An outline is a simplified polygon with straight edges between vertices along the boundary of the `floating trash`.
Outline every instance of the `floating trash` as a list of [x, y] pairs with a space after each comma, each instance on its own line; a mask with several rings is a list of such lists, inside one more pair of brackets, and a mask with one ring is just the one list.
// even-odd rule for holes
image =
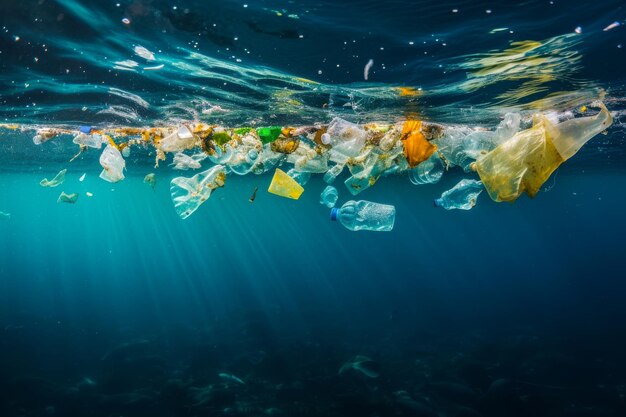
[[154, 191], [156, 184], [156, 177], [154, 173], [148, 173], [144, 178], [143, 182], [149, 185]]
[[304, 189], [299, 183], [279, 168], [276, 168], [272, 181], [268, 190], [270, 193], [284, 197], [293, 199], [298, 200], [302, 193], [303, 193]]
[[6, 220], [11, 218], [11, 214], [9, 213], [0, 211], [0, 219], [2, 219]]
[[328, 185], [322, 192], [320, 196], [320, 204], [322, 204], [329, 208], [334, 207], [338, 199], [338, 192], [335, 187]]
[[109, 144], [102, 153], [99, 160], [103, 170], [99, 176], [106, 181], [114, 183], [120, 181], [125, 178], [123, 172], [125, 168], [125, 162], [119, 150], [115, 147]]
[[209, 169], [190, 178], [182, 177], [178, 177], [171, 180], [170, 187], [171, 196], [177, 214], [183, 219], [187, 218], [197, 210], [199, 206], [205, 202], [211, 195], [212, 191], [218, 188], [223, 187], [225, 183], [226, 173], [224, 166], [218, 165]]
[[455, 209], [470, 210], [476, 205], [477, 198], [484, 189], [484, 187], [481, 181], [467, 179], [463, 179], [451, 189], [444, 192], [440, 198], [434, 200], [435, 207], [441, 207], [447, 210]]
[[65, 175], [67, 171], [67, 169], [62, 169], [52, 180], [48, 180], [47, 177], [40, 181], [40, 185], [44, 187], [55, 187], [63, 183], [65, 179]]
[[366, 201], [348, 201], [340, 208], [332, 208], [330, 215], [332, 221], [339, 221], [344, 227], [352, 231], [366, 230], [373, 231], [392, 231], [395, 220], [395, 206], [382, 204]]
[[57, 203], [66, 203], [73, 204], [77, 201], [78, 197], [78, 193], [66, 194], [65, 192], [61, 192], [57, 200]]

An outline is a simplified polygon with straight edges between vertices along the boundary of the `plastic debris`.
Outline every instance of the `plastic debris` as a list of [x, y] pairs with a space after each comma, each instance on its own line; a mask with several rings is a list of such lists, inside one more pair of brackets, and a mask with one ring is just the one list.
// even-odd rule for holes
[[48, 141], [52, 139], [57, 136], [60, 132], [58, 130], [45, 128], [43, 129], [39, 129], [33, 139], [34, 144], [39, 145]]
[[603, 31], [608, 31], [620, 26], [620, 22], [616, 21], [615, 21], [604, 28]]
[[444, 167], [440, 157], [436, 152], [429, 159], [421, 163], [414, 168], [410, 170], [408, 175], [411, 182], [414, 185], [431, 184], [437, 183], [443, 175], [444, 171]]
[[144, 178], [143, 182], [147, 184], [154, 190], [155, 190], [156, 182], [157, 182], [156, 177], [154, 173], [148, 173]]
[[79, 182], [83, 182], [86, 176], [86, 173], [83, 173], [79, 179]]
[[364, 80], [366, 80], [367, 81], [369, 77], [369, 73], [374, 63], [373, 59], [370, 59], [366, 64], [364, 68]]
[[270, 143], [277, 139], [281, 133], [283, 129], [279, 126], [273, 126], [271, 127], [263, 127], [256, 130], [259, 138], [263, 144]]
[[401, 138], [404, 144], [404, 154], [411, 168], [415, 167], [422, 162], [430, 158], [437, 149], [436, 145], [430, 143], [422, 132], [422, 122], [414, 120], [407, 120], [403, 126]]
[[83, 134], [88, 135], [91, 133], [92, 129], [92, 127], [90, 126], [80, 126], [79, 128], [79, 132]]
[[81, 131], [78, 135], [73, 138], [73, 143], [80, 145], [89, 147], [97, 149], [101, 148], [103, 142], [102, 138], [99, 134], [95, 134], [91, 135], [90, 134], [86, 134]]
[[181, 125], [173, 132], [159, 141], [158, 146], [163, 152], [179, 152], [185, 150], [194, 148], [197, 144], [197, 141], [190, 129], [187, 126]]
[[343, 226], [352, 231], [364, 230], [377, 231], [392, 231], [395, 219], [395, 207], [392, 205], [387, 205], [365, 201], [348, 201], [340, 208], [332, 208], [330, 217], [332, 221], [338, 220]]
[[376, 378], [380, 376], [380, 368], [379, 364], [368, 357], [363, 355], [357, 355], [356, 357], [342, 365], [339, 371], [339, 375], [343, 374], [348, 371], [352, 370], [357, 372], [367, 377], [372, 378]]
[[185, 154], [181, 152], [179, 152], [174, 155], [173, 163], [172, 164], [176, 170], [201, 169], [201, 165], [200, 162], [204, 160], [208, 155], [204, 153], [197, 154], [190, 156]]
[[483, 185], [480, 181], [467, 179], [463, 179], [451, 189], [444, 192], [440, 198], [434, 200], [435, 207], [441, 207], [447, 210], [455, 209], [468, 210], [472, 209], [476, 204], [477, 198], [484, 189]]
[[340, 175], [344, 168], [344, 164], [336, 164], [325, 173], [323, 179], [326, 183], [331, 184], [334, 182], [336, 178]]
[[47, 177], [40, 181], [40, 185], [44, 187], [55, 187], [63, 183], [64, 182], [67, 169], [62, 169], [52, 180], [48, 180]]
[[338, 200], [338, 192], [335, 187], [328, 185], [322, 192], [320, 196], [320, 204], [322, 204], [329, 208], [333, 208]]
[[304, 189], [299, 183], [279, 168], [276, 168], [275, 173], [273, 177], [270, 185], [268, 191], [269, 192], [276, 195], [297, 200], [301, 195], [303, 193]]
[[90, 192], [86, 192], [87, 197], [92, 197], [93, 195], [94, 194]]
[[360, 152], [364, 145], [367, 138], [367, 132], [360, 126], [342, 119], [340, 118], [334, 118], [330, 123], [326, 132], [330, 137], [331, 152], [335, 154], [340, 154], [340, 159], [345, 160], [346, 157], [356, 157]]
[[287, 170], [287, 175], [288, 175], [292, 178], [299, 184], [303, 186], [307, 184], [311, 177], [311, 173], [307, 172], [301, 172], [296, 170], [292, 168], [288, 172]]
[[249, 197], [249, 202], [252, 203], [256, 198], [257, 193], [258, 189], [258, 187], [255, 187], [253, 192], [250, 198]]
[[514, 201], [525, 191], [531, 198], [537, 194], [543, 184], [560, 164], [571, 157], [589, 140], [609, 127], [612, 123], [612, 117], [604, 105], [600, 104], [601, 112], [594, 116], [571, 119], [555, 125], [546, 116], [541, 114], [535, 115], [533, 126], [516, 134], [476, 161], [474, 166], [493, 201]]
[[199, 206], [205, 202], [211, 195], [212, 191], [220, 187], [223, 187], [225, 183], [226, 173], [225, 167], [221, 165], [217, 165], [209, 169], [190, 178], [182, 177], [178, 177], [171, 180], [170, 187], [171, 196], [177, 214], [183, 219], [187, 218], [197, 210]]
[[134, 50], [135, 54], [143, 58], [148, 61], [154, 61], [155, 57], [153, 53], [146, 48], [142, 46], [138, 45], [139, 46], [135, 46]]
[[10, 219], [11, 215], [11, 214], [6, 212], [0, 211], [0, 219], [4, 219], [6, 220]]
[[120, 181], [125, 178], [123, 172], [125, 168], [125, 162], [119, 150], [115, 147], [109, 144], [102, 153], [99, 160], [103, 169], [99, 176], [104, 180], [113, 183]]
[[226, 373], [219, 373], [219, 377], [223, 379], [231, 382], [235, 382], [239, 384], [245, 385], [245, 382], [241, 379], [238, 377], [234, 375]]
[[66, 203], [73, 204], [77, 201], [78, 197], [78, 193], [66, 194], [65, 192], [61, 192], [57, 200], [57, 203]]

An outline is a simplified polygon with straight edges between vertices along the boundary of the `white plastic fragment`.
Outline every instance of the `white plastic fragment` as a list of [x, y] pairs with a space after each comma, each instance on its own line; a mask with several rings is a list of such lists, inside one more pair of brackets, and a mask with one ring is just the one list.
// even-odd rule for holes
[[123, 172], [125, 168], [125, 162], [119, 150], [115, 147], [109, 144], [102, 153], [99, 160], [103, 170], [100, 174], [100, 178], [106, 181], [114, 183], [120, 181], [125, 178]]

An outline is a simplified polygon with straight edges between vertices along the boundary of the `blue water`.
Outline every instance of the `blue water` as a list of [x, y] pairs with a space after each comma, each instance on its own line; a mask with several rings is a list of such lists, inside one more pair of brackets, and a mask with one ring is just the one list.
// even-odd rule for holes
[[[495, 416], [620, 416], [626, 414], [626, 317], [624, 276], [626, 183], [624, 118], [625, 6], [619, 1], [577, 3], [556, 1], [497, 2], [321, 1], [172, 2], [141, 0], [113, 2], [51, 0], [0, 3], [0, 121], [20, 124], [25, 130], [0, 130], [0, 211], [12, 215], [0, 218], [0, 416], [9, 416]], [[558, 169], [535, 199], [523, 196], [513, 204], [494, 202], [483, 192], [472, 211], [434, 209], [432, 202], [465, 175], [453, 169], [436, 185], [413, 186], [405, 175], [384, 177], [357, 198], [396, 205], [395, 229], [387, 233], [352, 232], [329, 220], [329, 210], [318, 202], [325, 183], [315, 174], [297, 202], [266, 193], [272, 175], [231, 176], [189, 219], [181, 220], [173, 209], [168, 182], [181, 173], [166, 166], [153, 170], [153, 155], [132, 150], [123, 182], [112, 184], [100, 180], [99, 151], [90, 150], [71, 164], [67, 162], [77, 151], [65, 136], [35, 147], [31, 126], [153, 126], [192, 120], [233, 125], [327, 123], [337, 115], [356, 122], [400, 120], [414, 114], [434, 121], [494, 126], [505, 111], [574, 110], [603, 94], [615, 124]], [[515, 61], [523, 76], [495, 74], [477, 76], [476, 60], [525, 40], [544, 42], [538, 52], [549, 64], [530, 65], [526, 59]], [[379, 376], [372, 378], [354, 369], [340, 373], [343, 364], [361, 354], [371, 358]], [[65, 183], [53, 189], [38, 185], [68, 167]], [[75, 205], [55, 203], [61, 190], [81, 194]], [[146, 61], [132, 51], [138, 44], [155, 53], [155, 61]], [[136, 60], [135, 72], [113, 68], [116, 61]], [[341, 203], [352, 198], [340, 181], [336, 182]], [[154, 191], [142, 180], [148, 172], [157, 172]], [[403, 97], [393, 88], [403, 86], [422, 92]], [[363, 79], [363, 66], [371, 59], [375, 60], [368, 81]], [[220, 106], [229, 112], [201, 113], [212, 106]], [[245, 385], [218, 374], [235, 374]], [[622, 25], [607, 31], [601, 30], [616, 20]], [[248, 201], [256, 186], [260, 190], [254, 203]], [[143, 70], [163, 63], [161, 70]]]

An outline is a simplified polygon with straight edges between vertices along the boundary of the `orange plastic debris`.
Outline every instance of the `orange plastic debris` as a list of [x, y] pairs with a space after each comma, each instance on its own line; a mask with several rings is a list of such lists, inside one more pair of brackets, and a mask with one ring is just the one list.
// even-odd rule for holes
[[399, 96], [404, 97], [411, 97], [418, 96], [422, 94], [421, 91], [420, 91], [413, 87], [395, 87], [398, 92]]
[[426, 160], [436, 151], [437, 147], [426, 140], [425, 136], [422, 132], [422, 122], [415, 120], [408, 120], [404, 123], [401, 138], [404, 145], [404, 154], [411, 168]]

